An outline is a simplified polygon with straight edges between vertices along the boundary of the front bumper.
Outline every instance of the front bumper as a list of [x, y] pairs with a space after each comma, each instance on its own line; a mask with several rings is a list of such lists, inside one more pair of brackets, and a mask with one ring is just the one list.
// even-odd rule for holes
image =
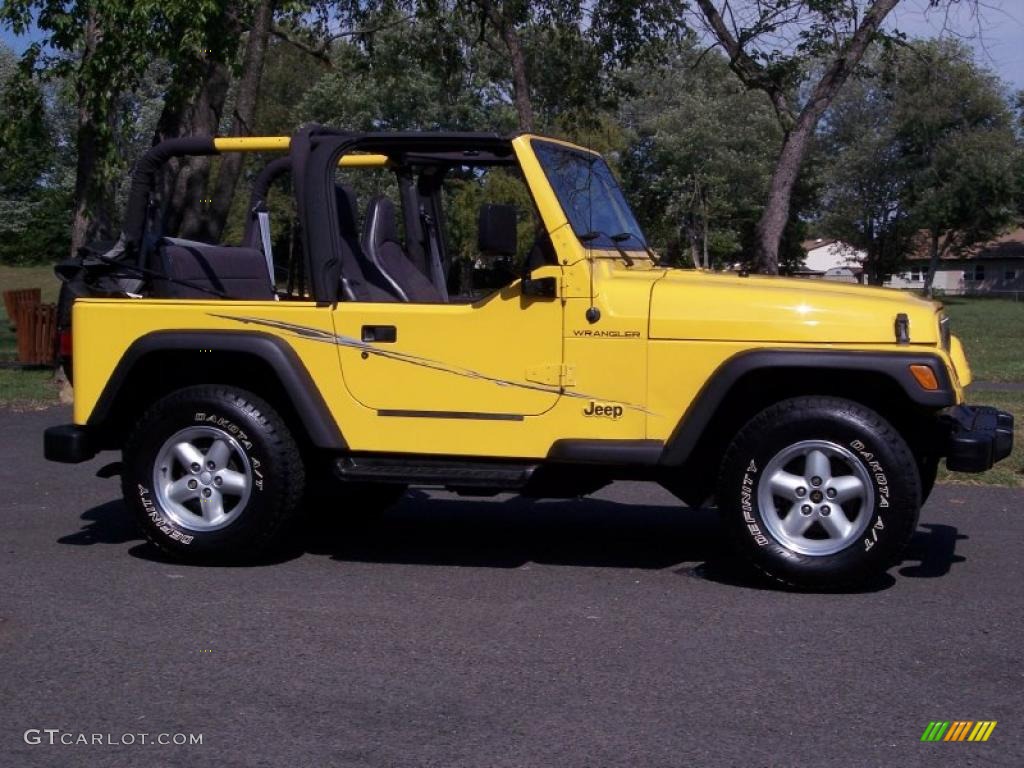
[[963, 405], [952, 408], [942, 416], [946, 429], [946, 465], [950, 471], [974, 473], [986, 471], [999, 461], [1007, 457], [1012, 452], [1014, 421], [1012, 414], [987, 406], [970, 406]]
[[44, 456], [47, 460], [64, 463], [78, 463], [86, 461], [92, 458], [99, 452], [88, 429], [83, 426], [72, 424], [66, 424], [47, 428], [44, 432]]

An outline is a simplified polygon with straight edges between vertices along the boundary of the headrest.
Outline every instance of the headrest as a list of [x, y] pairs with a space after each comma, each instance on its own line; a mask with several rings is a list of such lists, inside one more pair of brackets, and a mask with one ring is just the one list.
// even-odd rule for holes
[[363, 248], [376, 247], [388, 241], [398, 242], [397, 220], [395, 207], [391, 200], [385, 196], [381, 195], [372, 199], [368, 206], [363, 231]]

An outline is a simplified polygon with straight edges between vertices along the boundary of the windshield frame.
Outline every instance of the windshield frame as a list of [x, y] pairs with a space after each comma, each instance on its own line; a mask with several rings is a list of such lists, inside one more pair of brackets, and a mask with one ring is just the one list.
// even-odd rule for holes
[[[530, 138], [531, 147], [549, 185], [570, 227], [582, 246], [589, 250], [625, 251], [646, 253], [648, 248], [644, 234], [610, 167], [601, 155], [548, 139]], [[587, 222], [579, 221], [578, 210], [566, 196], [567, 191], [556, 169], [551, 167], [549, 152], [558, 152], [570, 158], [582, 160], [590, 166], [591, 175], [588, 179], [597, 179], [600, 199], [609, 204], [621, 224], [610, 231], [594, 230], [593, 206], [588, 204], [589, 218]], [[630, 237], [619, 242], [613, 241], [612, 237], [627, 232]], [[594, 188], [592, 184], [587, 188], [588, 192]]]

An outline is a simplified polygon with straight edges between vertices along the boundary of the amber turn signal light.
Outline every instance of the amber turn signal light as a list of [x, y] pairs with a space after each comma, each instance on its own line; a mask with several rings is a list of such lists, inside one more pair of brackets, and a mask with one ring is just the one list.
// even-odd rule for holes
[[934, 391], [939, 388], [938, 382], [934, 372], [930, 366], [922, 364], [912, 364], [908, 368], [920, 387], [926, 390]]

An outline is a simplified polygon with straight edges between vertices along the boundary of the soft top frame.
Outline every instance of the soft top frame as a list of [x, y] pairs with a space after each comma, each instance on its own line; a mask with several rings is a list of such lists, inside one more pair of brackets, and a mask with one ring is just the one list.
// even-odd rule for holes
[[135, 260], [141, 265], [145, 258], [144, 240], [151, 199], [156, 187], [160, 169], [175, 157], [217, 155], [229, 151], [288, 151], [289, 155], [269, 163], [258, 176], [250, 199], [251, 207], [264, 203], [270, 186], [279, 175], [290, 170], [292, 174], [298, 215], [305, 234], [303, 246], [314, 298], [319, 303], [337, 302], [341, 260], [337, 256], [346, 246], [338, 230], [336, 204], [333, 188], [333, 172], [341, 157], [354, 151], [385, 155], [394, 164], [401, 166], [509, 165], [516, 163], [512, 142], [513, 136], [479, 132], [350, 132], [311, 124], [302, 127], [291, 137], [248, 137], [236, 138], [190, 137], [166, 140], [154, 146], [141, 157], [135, 167], [127, 203], [123, 231], [126, 258]]

